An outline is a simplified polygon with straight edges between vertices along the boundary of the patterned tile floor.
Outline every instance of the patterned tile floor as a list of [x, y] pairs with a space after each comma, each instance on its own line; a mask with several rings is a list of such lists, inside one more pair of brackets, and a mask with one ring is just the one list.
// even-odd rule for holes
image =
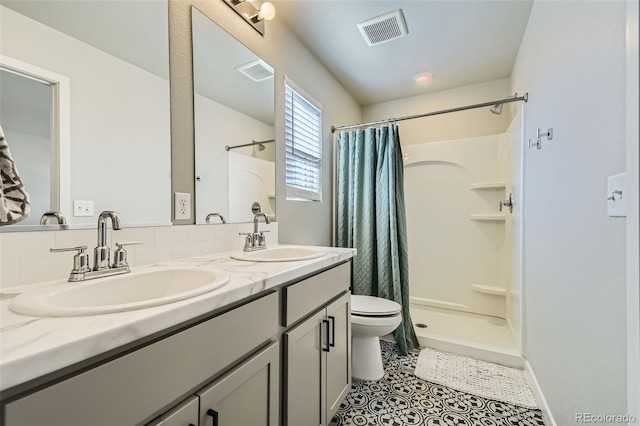
[[384, 377], [378, 381], [364, 381], [354, 380], [351, 391], [333, 419], [332, 426], [407, 426], [412, 425], [445, 426], [464, 426], [468, 425], [491, 426], [505, 425], [544, 426], [542, 411], [475, 396], [432, 383], [413, 375], [419, 351], [412, 352], [406, 357], [399, 353], [395, 344], [388, 342], [381, 342], [382, 353], [385, 372]]

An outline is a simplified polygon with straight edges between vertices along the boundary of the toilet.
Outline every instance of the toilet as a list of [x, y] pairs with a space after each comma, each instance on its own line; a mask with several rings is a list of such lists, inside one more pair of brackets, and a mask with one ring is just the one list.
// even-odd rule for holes
[[384, 376], [379, 338], [392, 332], [399, 326], [402, 320], [401, 305], [393, 301], [373, 296], [351, 295], [351, 304], [352, 346], [352, 376], [357, 379], [366, 380], [378, 380]]

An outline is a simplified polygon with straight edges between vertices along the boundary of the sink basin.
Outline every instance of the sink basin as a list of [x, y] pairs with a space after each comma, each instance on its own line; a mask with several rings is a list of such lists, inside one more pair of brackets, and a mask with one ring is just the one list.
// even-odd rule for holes
[[204, 294], [225, 285], [229, 280], [229, 275], [225, 272], [211, 269], [168, 267], [146, 269], [125, 274], [76, 283], [63, 283], [32, 290], [21, 294], [11, 301], [9, 306], [13, 311], [21, 314], [37, 316], [71, 316], [92, 315], [128, 311], [170, 303]]
[[280, 262], [306, 260], [321, 257], [325, 255], [325, 253], [312, 248], [302, 247], [277, 247], [273, 248], [251, 252], [236, 252], [231, 254], [230, 257], [237, 260], [256, 262]]

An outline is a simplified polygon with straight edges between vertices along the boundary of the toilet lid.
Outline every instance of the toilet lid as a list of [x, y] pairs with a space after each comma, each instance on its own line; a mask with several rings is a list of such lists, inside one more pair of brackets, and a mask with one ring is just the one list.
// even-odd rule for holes
[[401, 311], [401, 305], [396, 302], [386, 299], [378, 297], [358, 295], [351, 295], [351, 310], [352, 314], [367, 316], [384, 316], [393, 315]]

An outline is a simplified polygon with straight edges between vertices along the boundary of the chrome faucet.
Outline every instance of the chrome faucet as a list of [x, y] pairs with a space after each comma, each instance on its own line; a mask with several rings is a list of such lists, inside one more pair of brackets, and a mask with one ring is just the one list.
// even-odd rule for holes
[[126, 251], [123, 247], [127, 245], [142, 244], [138, 241], [119, 243], [115, 242], [118, 248], [114, 254], [114, 262], [110, 266], [110, 249], [107, 243], [107, 220], [111, 219], [113, 230], [121, 230], [120, 217], [115, 211], [103, 211], [98, 218], [98, 240], [96, 248], [94, 250], [94, 267], [90, 269], [89, 262], [89, 255], [84, 251], [88, 248], [85, 246], [58, 248], [51, 248], [49, 252], [78, 251], [74, 257], [74, 266], [72, 270], [68, 281], [75, 282], [131, 272], [127, 261], [127, 255]]
[[97, 246], [94, 250], [94, 264], [93, 271], [99, 271], [111, 268], [109, 264], [110, 258], [110, 248], [106, 245], [107, 241], [107, 219], [111, 218], [113, 230], [120, 230], [121, 228], [119, 215], [114, 211], [103, 211], [98, 218], [98, 239]]
[[223, 215], [219, 213], [211, 213], [207, 215], [205, 221], [207, 222], [205, 223], [210, 223], [211, 218], [214, 217], [219, 217], [221, 221], [221, 223], [225, 224], [226, 222], [226, 221]]
[[55, 219], [60, 226], [61, 224], [61, 228], [66, 227], [66, 220], [62, 212], [56, 211], [49, 211], [44, 213], [41, 217], [40, 221], [40, 225], [47, 225], [51, 219]]
[[254, 217], [254, 226], [253, 233], [240, 233], [240, 235], [246, 235], [245, 244], [243, 250], [247, 252], [261, 250], [266, 249], [266, 242], [264, 232], [269, 232], [268, 230], [264, 231], [259, 231], [258, 226], [260, 216], [263, 217], [266, 224], [269, 224], [270, 222], [269, 216], [262, 212], [257, 212]]
[[268, 224], [270, 223], [270, 219], [269, 218], [266, 214], [262, 212], [259, 212], [255, 214], [254, 219], [254, 234], [257, 234], [258, 232], [258, 226], [259, 218], [262, 217], [263, 217], [266, 224]]

